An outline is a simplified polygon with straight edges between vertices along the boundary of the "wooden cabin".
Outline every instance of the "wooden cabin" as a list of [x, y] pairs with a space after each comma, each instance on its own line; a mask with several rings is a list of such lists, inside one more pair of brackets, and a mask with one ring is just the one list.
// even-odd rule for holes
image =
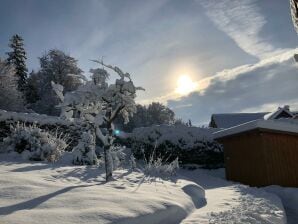
[[283, 119], [279, 120], [258, 120], [250, 122], [214, 133], [214, 138], [224, 145], [224, 155], [226, 171], [226, 179], [257, 187], [272, 185], [279, 185], [289, 187], [298, 187], [298, 121], [293, 119]]

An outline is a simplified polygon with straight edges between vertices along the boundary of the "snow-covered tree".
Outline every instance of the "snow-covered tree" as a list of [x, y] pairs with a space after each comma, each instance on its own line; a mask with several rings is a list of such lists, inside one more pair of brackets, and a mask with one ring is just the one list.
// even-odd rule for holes
[[[54, 90], [61, 101], [60, 107], [62, 112], [61, 116], [67, 119], [71, 119], [74, 117], [78, 117], [87, 122], [93, 127], [97, 137], [103, 145], [105, 162], [106, 176], [106, 181], [112, 180], [113, 162], [111, 151], [113, 146], [114, 136], [114, 127], [113, 123], [117, 116], [121, 115], [126, 123], [130, 120], [129, 119], [136, 111], [135, 99], [137, 90], [143, 89], [135, 86], [130, 77], [130, 73], [125, 73], [117, 67], [105, 64], [101, 61], [94, 60], [94, 62], [98, 63], [103, 66], [103, 68], [91, 69], [92, 76], [92, 80], [87, 82], [83, 85], [79, 86], [77, 90], [63, 94], [63, 86], [53, 83], [52, 84]], [[105, 67], [117, 73], [120, 78], [116, 79], [115, 83], [109, 84], [107, 81], [110, 75], [104, 68]]]
[[16, 34], [11, 37], [9, 46], [12, 50], [11, 52], [7, 52], [8, 57], [7, 59], [7, 63], [13, 65], [15, 69], [16, 74], [18, 78], [18, 89], [23, 92], [25, 91], [26, 84], [27, 78], [27, 74], [26, 59], [27, 59], [23, 41], [22, 37], [20, 35]]
[[298, 34], [298, 0], [290, 0], [291, 11], [293, 23], [296, 31]]
[[[46, 114], [51, 115], [59, 115], [60, 111], [55, 107], [59, 102], [59, 101], [52, 89], [51, 83], [52, 81], [63, 86], [64, 88], [63, 93], [70, 91], [76, 90], [78, 86], [82, 84], [81, 78], [83, 78], [82, 71], [77, 64], [77, 60], [70, 56], [59, 50], [51, 50], [40, 58], [40, 70], [35, 73], [30, 75], [28, 82], [28, 86], [33, 85], [36, 89], [38, 101], [32, 104], [32, 109], [37, 112]], [[29, 94], [33, 94], [31, 90]], [[27, 100], [30, 102], [31, 100]]]
[[64, 86], [64, 91], [66, 92], [75, 90], [81, 83], [82, 73], [83, 71], [79, 68], [77, 64], [77, 60], [70, 56], [66, 54], [62, 51], [54, 49], [50, 51], [40, 58], [40, 68], [41, 66], [40, 74], [43, 78], [44, 83], [44, 87], [51, 88], [51, 81], [59, 84]]
[[23, 100], [21, 92], [18, 90], [17, 85], [17, 79], [14, 68], [13, 66], [6, 63], [0, 59], [0, 109], [11, 111], [22, 111], [24, 108]]

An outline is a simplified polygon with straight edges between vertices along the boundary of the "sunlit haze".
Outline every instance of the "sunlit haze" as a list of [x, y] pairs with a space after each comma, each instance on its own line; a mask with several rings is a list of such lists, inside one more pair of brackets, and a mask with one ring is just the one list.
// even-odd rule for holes
[[196, 85], [191, 79], [188, 75], [182, 75], [178, 78], [177, 83], [177, 85], [176, 92], [181, 95], [186, 95], [195, 90], [196, 86]]

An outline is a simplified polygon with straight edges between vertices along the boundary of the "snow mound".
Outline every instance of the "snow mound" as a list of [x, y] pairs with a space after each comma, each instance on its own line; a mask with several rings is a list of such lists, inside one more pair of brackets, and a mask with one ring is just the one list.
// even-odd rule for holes
[[[178, 224], [196, 208], [192, 196], [201, 197], [197, 200], [203, 200], [203, 189], [197, 186], [193, 182], [179, 179], [175, 182], [162, 180], [158, 178], [148, 181], [143, 173], [124, 170], [115, 171], [114, 177], [118, 180], [106, 183], [105, 181], [104, 170], [94, 166], [62, 166], [57, 164], [37, 163], [24, 163], [24, 161], [9, 160], [5, 159], [6, 155], [0, 153], [0, 193], [1, 197], [0, 204], [0, 221], [7, 224], [22, 224], [26, 223], [35, 224], [55, 224], [59, 223], [68, 224], [77, 224], [86, 223], [91, 224], [104, 223], [119, 223], [128, 224], [139, 223], [146, 224], [169, 223]], [[192, 188], [191, 197], [181, 189], [185, 189]]]
[[197, 209], [205, 205], [206, 204], [205, 195], [205, 191], [201, 186], [194, 184], [188, 184], [181, 189], [192, 198], [193, 202]]

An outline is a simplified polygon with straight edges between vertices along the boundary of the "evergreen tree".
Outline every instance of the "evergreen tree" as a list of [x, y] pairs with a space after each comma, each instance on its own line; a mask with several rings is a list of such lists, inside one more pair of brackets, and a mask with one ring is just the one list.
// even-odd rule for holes
[[22, 111], [24, 110], [24, 106], [23, 102], [22, 95], [18, 89], [17, 88], [17, 78], [14, 69], [13, 65], [9, 65], [0, 59], [0, 108], [1, 110], [14, 111]]
[[11, 52], [7, 52], [8, 57], [7, 59], [7, 63], [14, 66], [18, 81], [18, 89], [23, 92], [25, 91], [26, 84], [27, 78], [27, 71], [28, 71], [25, 63], [26, 59], [27, 59], [22, 37], [16, 34], [11, 37], [9, 46], [12, 50]]

